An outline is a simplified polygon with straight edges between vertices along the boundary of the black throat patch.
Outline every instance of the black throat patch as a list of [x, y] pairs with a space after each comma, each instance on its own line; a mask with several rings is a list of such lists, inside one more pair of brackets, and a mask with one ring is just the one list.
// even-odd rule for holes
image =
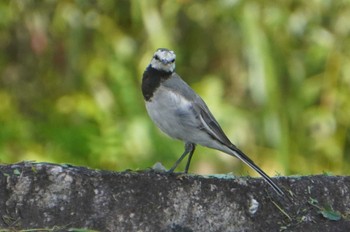
[[143, 74], [142, 85], [142, 92], [145, 100], [147, 101], [151, 100], [152, 97], [157, 88], [160, 86], [161, 82], [171, 77], [172, 73], [173, 72], [158, 71], [160, 70], [155, 69], [150, 66], [148, 66]]

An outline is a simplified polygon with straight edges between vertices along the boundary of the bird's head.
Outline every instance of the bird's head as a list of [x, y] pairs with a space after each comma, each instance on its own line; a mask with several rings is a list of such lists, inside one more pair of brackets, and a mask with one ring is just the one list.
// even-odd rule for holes
[[176, 56], [174, 52], [170, 50], [164, 48], [160, 48], [155, 52], [150, 64], [152, 68], [153, 68], [159, 71], [162, 71], [170, 73], [174, 72], [175, 68], [175, 60]]

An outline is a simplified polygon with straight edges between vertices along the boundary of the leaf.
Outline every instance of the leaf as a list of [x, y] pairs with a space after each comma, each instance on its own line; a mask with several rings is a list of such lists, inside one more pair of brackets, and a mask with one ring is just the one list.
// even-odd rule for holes
[[1, 173], [5, 176], [8, 177], [11, 176], [7, 173]]
[[341, 214], [337, 212], [330, 210], [325, 209], [321, 211], [320, 212], [324, 218], [325, 218], [332, 221], [339, 221], [341, 218]]
[[37, 171], [36, 167], [32, 166], [31, 168], [34, 173], [37, 173]]
[[20, 171], [18, 169], [14, 169], [13, 173], [16, 175], [20, 175]]
[[331, 172], [327, 172], [325, 171], [324, 170], [323, 175], [328, 176], [333, 176], [335, 175]]
[[309, 203], [314, 206], [318, 207], [317, 204], [318, 204], [318, 200], [310, 197], [309, 199]]

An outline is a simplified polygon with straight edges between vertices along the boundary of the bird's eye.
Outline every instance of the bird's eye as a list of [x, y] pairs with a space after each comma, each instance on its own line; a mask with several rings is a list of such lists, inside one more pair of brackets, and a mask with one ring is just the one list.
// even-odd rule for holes
[[157, 54], [156, 56], [155, 54], [154, 58], [159, 61], [160, 59]]
[[175, 61], [175, 59], [170, 60], [171, 63], [174, 63]]

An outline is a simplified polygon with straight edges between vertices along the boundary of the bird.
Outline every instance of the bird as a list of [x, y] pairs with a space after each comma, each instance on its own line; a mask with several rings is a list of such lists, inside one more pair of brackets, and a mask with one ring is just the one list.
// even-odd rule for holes
[[260, 168], [246, 155], [230, 141], [219, 124], [210, 111], [207, 105], [197, 93], [175, 72], [175, 63], [176, 55], [173, 51], [166, 48], [158, 48], [155, 52], [149, 64], [146, 68], [143, 74], [141, 88], [148, 114], [159, 129], [172, 138], [185, 142], [185, 149], [182, 155], [168, 171], [169, 173], [173, 173], [182, 160], [188, 155], [188, 158], [184, 173], [188, 173], [192, 157], [197, 144], [198, 145], [218, 150], [237, 158], [261, 175], [261, 176], [275, 191], [279, 195], [283, 197], [284, 193], [278, 185]]

